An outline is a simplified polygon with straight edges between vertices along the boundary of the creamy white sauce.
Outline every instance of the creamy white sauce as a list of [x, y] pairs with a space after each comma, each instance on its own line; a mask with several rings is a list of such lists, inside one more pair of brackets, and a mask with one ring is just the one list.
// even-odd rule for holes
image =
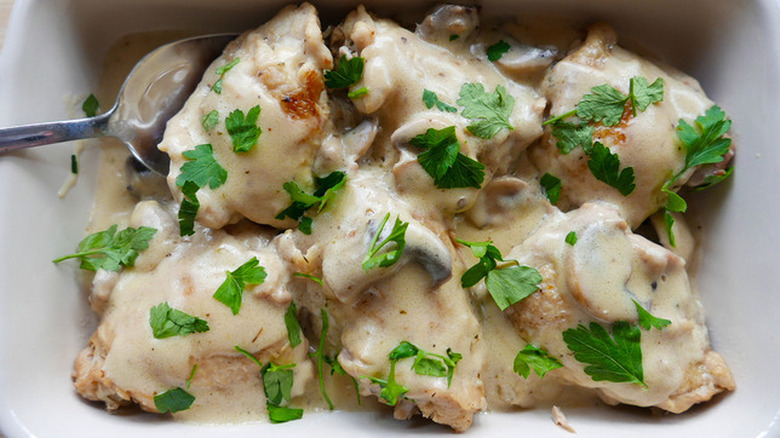
[[[350, 90], [366, 87], [370, 93], [350, 101], [340, 91], [324, 92], [321, 71], [333, 68], [333, 56], [325, 45], [314, 8], [289, 7], [269, 23], [239, 38], [208, 68], [198, 89], [170, 124], [161, 146], [172, 158], [167, 192], [162, 179], [139, 180], [125, 164], [128, 153], [116, 142], [104, 141], [103, 163], [89, 233], [111, 226], [151, 226], [159, 231], [131, 269], [93, 275], [91, 301], [102, 323], [76, 363], [75, 380], [79, 393], [113, 408], [133, 402], [154, 413], [154, 394], [186, 385], [194, 364], [199, 367], [187, 390], [197, 398], [191, 409], [174, 414], [177, 419], [208, 423], [264, 420], [267, 414], [259, 367], [233, 349], [240, 345], [264, 363], [295, 364], [292, 407], [326, 409], [310, 353], [318, 347], [322, 325], [320, 309], [326, 309], [331, 319], [324, 353], [337, 359], [350, 376], [330, 376], [325, 364], [325, 386], [337, 409], [377, 409], [380, 389], [365, 377], [387, 378], [389, 352], [404, 340], [439, 355], [451, 350], [463, 355], [451, 380], [413, 373], [410, 358], [397, 364], [395, 378], [409, 389], [394, 411], [398, 419], [419, 413], [462, 432], [478, 411], [576, 405], [597, 396], [608, 402], [660, 407], [678, 413], [735, 384], [722, 358], [710, 350], [703, 312], [690, 283], [686, 264], [695, 244], [680, 219], [676, 253], [631, 232], [661, 205], [660, 184], [683, 164], [673, 125], [680, 118], [692, 120], [711, 104], [693, 79], [645, 60], [615, 45], [611, 29], [597, 26], [580, 45], [578, 29], [510, 24], [481, 29], [474, 8], [445, 6], [424, 20], [415, 33], [358, 8], [330, 34], [333, 52], [367, 59], [363, 76]], [[634, 74], [666, 79], [666, 99], [620, 127], [599, 131], [603, 141], [637, 170], [637, 192], [625, 198], [590, 175], [577, 153], [561, 155], [542, 123], [546, 105], [554, 115], [568, 110], [593, 86], [607, 82], [622, 90]], [[567, 347], [560, 333], [581, 324], [637, 323], [635, 300], [653, 315], [673, 321], [669, 327], [641, 332], [646, 389], [634, 384], [593, 381]], [[483, 282], [467, 290], [461, 287], [460, 276], [478, 260], [454, 238], [469, 241], [492, 241], [506, 258], [537, 269], [543, 278], [539, 291], [503, 312], [495, 306]], [[410, 139], [430, 128], [455, 127], [462, 153], [487, 165], [481, 189], [438, 189], [417, 161]], [[515, 98], [511, 126], [489, 140], [472, 136], [462, 115], [426, 108], [421, 98], [425, 88], [453, 106], [464, 82], [480, 82], [491, 92], [500, 84]], [[176, 213], [182, 195], [175, 181], [185, 160], [181, 153], [208, 142], [230, 176], [222, 187], [197, 191], [201, 204], [195, 236], [179, 237]], [[337, 169], [347, 174], [347, 183], [314, 218], [311, 236], [297, 230], [294, 221], [274, 218], [291, 201], [281, 184], [293, 180], [310, 194], [314, 175], [323, 176]], [[215, 108], [223, 119], [235, 109], [246, 110], [260, 104], [260, 143], [248, 154], [234, 154], [223, 123], [206, 133], [200, 119]], [[157, 34], [128, 37], [112, 51], [98, 98], [108, 102], [132, 63], [154, 46], [179, 35]], [[262, 285], [247, 287], [238, 316], [211, 297], [226, 274], [254, 256], [269, 274]], [[366, 271], [360, 266], [382, 219], [391, 216], [379, 239], [386, 237], [396, 217], [408, 224], [405, 251], [396, 265]], [[155, 340], [149, 324], [149, 310], [162, 302], [209, 321], [209, 332]], [[565, 366], [540, 378], [533, 373], [527, 380], [513, 371], [514, 356], [529, 343], [542, 347]], [[291, 349], [282, 315], [294, 300], [307, 339]], [[562, 177], [564, 190], [559, 206], [550, 205], [538, 183], [545, 171]], [[512, 50], [496, 64], [486, 60], [485, 48], [501, 38], [511, 43]], [[221, 96], [211, 91], [218, 67], [238, 57], [242, 59], [225, 78]], [[572, 230], [580, 237], [574, 247], [564, 241]], [[298, 272], [321, 278], [323, 285], [293, 274]], [[359, 382], [360, 406], [351, 377]]]

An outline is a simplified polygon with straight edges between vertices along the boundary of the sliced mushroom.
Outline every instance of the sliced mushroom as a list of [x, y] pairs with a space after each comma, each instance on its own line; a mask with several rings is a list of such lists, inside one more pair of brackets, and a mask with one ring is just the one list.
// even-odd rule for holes
[[452, 38], [465, 39], [473, 33], [479, 25], [478, 9], [473, 6], [449, 5], [440, 5], [435, 8], [416, 29], [416, 34], [422, 38], [429, 41], [438, 41], [443, 39], [448, 41]]

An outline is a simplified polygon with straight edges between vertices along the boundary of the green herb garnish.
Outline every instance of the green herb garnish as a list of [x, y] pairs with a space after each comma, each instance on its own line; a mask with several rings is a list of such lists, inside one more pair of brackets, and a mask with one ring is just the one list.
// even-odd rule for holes
[[609, 149], [599, 142], [595, 142], [591, 148], [586, 153], [588, 157], [588, 166], [591, 172], [596, 179], [605, 183], [618, 190], [624, 196], [630, 195], [634, 190], [636, 186], [635, 181], [635, 176], [633, 167], [627, 167], [620, 170], [620, 160], [617, 154], [611, 153]]
[[544, 190], [547, 197], [551, 204], [556, 205], [559, 199], [562, 192], [562, 184], [560, 179], [554, 176], [549, 173], [545, 173], [540, 180], [540, 184]]
[[155, 406], [160, 413], [173, 413], [189, 409], [195, 400], [194, 396], [190, 394], [182, 388], [175, 388], [154, 396], [154, 400]]
[[219, 120], [219, 113], [217, 110], [213, 110], [208, 113], [202, 117], [201, 122], [203, 128], [207, 132], [214, 128], [218, 124]]
[[514, 106], [515, 100], [502, 85], [497, 85], [494, 93], [485, 92], [484, 86], [480, 83], [466, 83], [462, 85], [457, 103], [465, 108], [462, 112], [463, 117], [470, 119], [472, 123], [467, 126], [468, 131], [477, 137], [489, 139], [496, 135], [499, 131], [505, 128], [510, 130], [514, 129], [509, 120]]
[[181, 237], [194, 234], [194, 226], [197, 213], [200, 207], [200, 204], [196, 194], [199, 189], [198, 185], [192, 181], [185, 181], [185, 182], [181, 189], [183, 196], [178, 213], [179, 224]]
[[157, 339], [162, 339], [175, 336], [185, 336], [194, 333], [200, 333], [209, 331], [209, 326], [206, 320], [192, 316], [182, 311], [170, 307], [167, 302], [164, 302], [150, 309], [149, 323], [153, 332], [153, 336]]
[[410, 139], [410, 144], [425, 149], [418, 156], [418, 161], [423, 168], [433, 179], [436, 187], [445, 189], [454, 188], [463, 188], [467, 187], [480, 188], [485, 176], [484, 165], [459, 152], [460, 144], [456, 135], [454, 125], [440, 130], [429, 128], [424, 134], [420, 134]]
[[288, 334], [288, 339], [291, 347], [295, 347], [302, 342], [301, 335], [301, 326], [298, 320], [297, 313], [297, 309], [293, 300], [285, 314], [284, 319]]
[[487, 47], [486, 51], [489, 61], [495, 62], [501, 59], [511, 48], [510, 44], [502, 39], [496, 43], [493, 44]]
[[54, 264], [68, 259], [77, 258], [81, 261], [80, 268], [93, 271], [100, 269], [108, 271], [117, 271], [122, 267], [132, 267], [140, 252], [148, 248], [149, 242], [155, 234], [157, 230], [153, 228], [143, 226], [138, 228], [129, 227], [118, 232], [116, 223], [106, 230], [88, 235], [78, 244], [77, 252], [53, 260]]
[[349, 58], [342, 56], [339, 61], [336, 70], [325, 70], [324, 75], [324, 80], [326, 87], [332, 89], [345, 88], [359, 81], [362, 77], [365, 59], [361, 57], [355, 57]]
[[632, 300], [634, 303], [638, 313], [638, 322], [641, 327], [646, 330], [650, 330], [652, 326], [653, 327], [660, 330], [667, 326], [671, 324], [671, 320], [656, 317], [643, 308], [636, 300]]
[[316, 206], [319, 213], [338, 191], [343, 187], [346, 182], [346, 173], [339, 171], [335, 171], [323, 178], [315, 177], [315, 183], [317, 187], [314, 193], [310, 195], [304, 192], [295, 181], [289, 181], [283, 184], [284, 190], [288, 192], [293, 202], [289, 207], [277, 214], [275, 218], [279, 220], [283, 220], [287, 217], [299, 221], [299, 229], [305, 234], [311, 234], [311, 225], [312, 219], [304, 215], [306, 211]]
[[553, 357], [545, 350], [537, 347], [531, 344], [527, 344], [524, 348], [518, 352], [514, 360], [513, 367], [514, 371], [521, 376], [527, 379], [530, 375], [531, 368], [536, 373], [539, 378], [543, 378], [546, 373], [552, 370], [563, 367], [560, 361]]
[[573, 246], [577, 243], [578, 239], [578, 237], [575, 231], [572, 231], [567, 234], [565, 238], [565, 242], [570, 245]]
[[95, 117], [99, 108], [99, 103], [97, 99], [91, 92], [90, 94], [85, 100], [82, 105], [82, 110], [87, 117]]
[[217, 188], [226, 182], [228, 173], [215, 159], [212, 146], [209, 144], [196, 145], [195, 149], [183, 152], [183, 157], [190, 161], [184, 163], [181, 167], [181, 172], [178, 176], [176, 182], [179, 187], [183, 186], [186, 181], [193, 181], [198, 187], [202, 188], [208, 185], [212, 190]]
[[229, 71], [236, 65], [240, 62], [240, 58], [237, 57], [228, 63], [217, 68], [216, 73], [219, 77], [217, 81], [213, 84], [211, 88], [215, 93], [220, 94], [222, 93], [222, 89], [223, 81], [225, 74]]
[[249, 152], [256, 144], [263, 130], [257, 124], [258, 119], [261, 112], [260, 106], [256, 105], [249, 110], [246, 115], [239, 109], [233, 110], [225, 120], [226, 129], [231, 138], [234, 152], [239, 153]]
[[643, 375], [641, 342], [641, 333], [638, 327], [623, 321], [617, 321], [612, 328], [612, 338], [608, 333], [605, 328], [595, 322], [591, 322], [589, 328], [580, 324], [577, 328], [568, 329], [563, 332], [563, 338], [569, 348], [574, 354], [575, 359], [582, 363], [587, 365], [583, 370], [595, 381], [627, 382], [634, 383], [646, 388]]
[[435, 106], [438, 110], [445, 112], [455, 113], [459, 110], [455, 107], [447, 104], [440, 100], [435, 92], [424, 88], [422, 99], [427, 109], [431, 109]]
[[242, 265], [234, 271], [226, 273], [227, 277], [225, 281], [221, 284], [213, 296], [217, 300], [229, 307], [234, 315], [238, 314], [241, 306], [243, 291], [247, 285], [259, 285], [263, 283], [267, 275], [264, 268], [259, 265], [258, 258], [254, 257]]
[[[389, 267], [396, 263], [400, 258], [403, 252], [405, 245], [405, 233], [409, 223], [401, 221], [397, 216], [390, 234], [377, 245], [377, 241], [383, 230], [386, 223], [390, 216], [389, 211], [382, 221], [373, 238], [368, 252], [362, 263], [363, 270], [369, 270], [375, 267]], [[392, 241], [396, 245], [380, 255], [380, 252], [384, 246], [390, 244]]]
[[516, 260], [504, 260], [499, 250], [490, 241], [484, 242], [470, 242], [456, 239], [456, 241], [470, 248], [479, 261], [462, 275], [461, 280], [462, 287], [467, 288], [474, 286], [484, 278], [488, 290], [496, 304], [502, 311], [532, 294], [539, 289], [538, 285], [543, 279], [536, 269], [526, 266], [521, 266]]

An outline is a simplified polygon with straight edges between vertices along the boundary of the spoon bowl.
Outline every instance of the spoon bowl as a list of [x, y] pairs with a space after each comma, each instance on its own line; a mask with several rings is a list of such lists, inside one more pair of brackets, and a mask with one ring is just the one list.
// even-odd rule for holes
[[119, 138], [141, 164], [154, 172], [164, 176], [169, 172], [169, 157], [158, 149], [156, 145], [161, 141], [167, 121], [178, 112], [197, 85], [209, 64], [221, 54], [227, 44], [238, 36], [232, 33], [193, 37], [166, 44], [147, 54], [133, 69], [126, 79], [112, 108], [104, 114], [80, 119], [24, 125], [0, 129], [0, 153], [37, 146], [81, 139], [107, 136]]

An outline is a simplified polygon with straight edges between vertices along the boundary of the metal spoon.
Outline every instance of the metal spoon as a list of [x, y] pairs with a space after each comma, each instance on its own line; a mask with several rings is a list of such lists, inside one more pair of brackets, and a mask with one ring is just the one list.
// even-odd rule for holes
[[116, 102], [108, 112], [97, 116], [73, 120], [25, 125], [0, 129], [0, 153], [8, 151], [73, 140], [106, 136], [116, 137], [124, 143], [139, 162], [156, 173], [167, 176], [169, 165], [169, 157], [156, 148], [161, 140], [167, 121], [179, 111], [202, 77], [204, 71], [212, 61], [218, 57], [229, 42], [236, 38], [237, 34], [219, 34], [184, 39], [161, 46], [148, 54], [135, 66], [123, 84]]

